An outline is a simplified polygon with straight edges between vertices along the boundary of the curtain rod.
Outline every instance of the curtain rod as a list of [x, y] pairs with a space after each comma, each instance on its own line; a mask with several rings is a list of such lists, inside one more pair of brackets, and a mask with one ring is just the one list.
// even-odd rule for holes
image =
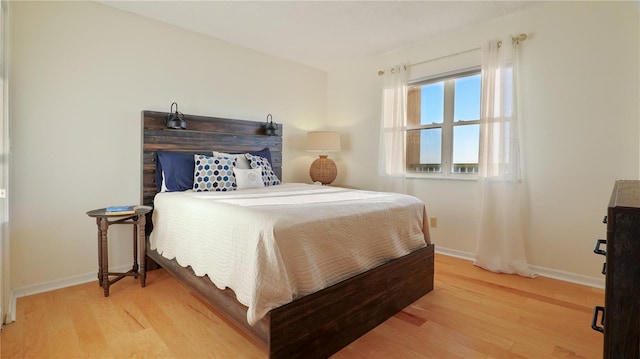
[[[406, 65], [406, 67], [411, 67], [439, 60], [450, 57], [455, 56], [466, 53], [479, 50], [482, 48], [481, 47], [474, 48], [442, 56], [435, 58], [430, 59], [411, 64]], [[516, 37], [512, 37], [512, 43], [517, 45], [521, 42], [525, 41], [527, 38], [527, 34], [521, 34]], [[378, 76], [384, 75], [385, 71], [379, 69]]]

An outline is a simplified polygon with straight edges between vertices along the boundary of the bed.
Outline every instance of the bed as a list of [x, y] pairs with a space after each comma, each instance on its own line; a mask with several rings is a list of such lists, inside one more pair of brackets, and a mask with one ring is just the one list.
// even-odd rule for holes
[[[376, 264], [366, 271], [329, 283], [322, 289], [294, 296], [293, 301], [281, 303], [258, 311], [244, 299], [243, 291], [238, 289], [238, 296], [230, 289], [219, 289], [207, 275], [195, 275], [203, 273], [194, 262], [193, 266], [181, 266], [176, 259], [168, 259], [157, 250], [158, 243], [152, 242], [153, 219], [161, 218], [162, 206], [158, 211], [147, 218], [146, 254], [149, 259], [161, 266], [197, 293], [238, 328], [264, 345], [270, 358], [325, 358], [336, 352], [433, 289], [433, 245], [429, 242], [428, 229], [424, 224], [426, 213], [421, 216], [425, 242], [421, 246], [409, 245], [408, 253]], [[268, 147], [274, 173], [282, 179], [282, 126], [274, 136], [264, 136], [262, 122], [185, 115], [187, 130], [173, 130], [165, 128], [165, 112], [143, 111], [142, 186], [142, 204], [153, 206], [158, 189], [157, 154], [166, 151], [185, 154], [209, 153], [213, 150], [224, 152], [241, 152], [260, 151]], [[295, 195], [287, 198], [297, 198], [299, 193], [314, 192], [319, 190], [357, 199], [377, 195], [364, 191], [355, 191], [336, 188], [314, 188], [301, 186], [292, 188], [283, 185], [281, 190], [291, 190]], [[200, 198], [187, 200], [196, 203], [202, 202]], [[244, 199], [246, 204], [254, 200]], [[227, 201], [240, 201], [235, 198]]]

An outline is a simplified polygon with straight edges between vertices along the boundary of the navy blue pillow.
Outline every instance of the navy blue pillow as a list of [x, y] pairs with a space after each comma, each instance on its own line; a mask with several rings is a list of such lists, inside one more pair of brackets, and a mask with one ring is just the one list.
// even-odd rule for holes
[[194, 171], [195, 163], [193, 154], [188, 154], [172, 152], [157, 152], [157, 158], [156, 179], [157, 191], [160, 192], [162, 188], [162, 175], [164, 171], [164, 181], [167, 191], [181, 191], [193, 189], [194, 177]]
[[271, 153], [269, 148], [268, 147], [258, 151], [240, 152], [228, 152], [226, 153], [235, 154], [240, 154], [249, 153], [253, 155], [258, 156], [265, 158], [270, 162], [268, 163], [272, 163]]
[[249, 153], [253, 154], [251, 155], [259, 156], [265, 158], [269, 161], [270, 164], [272, 164], [272, 161], [270, 149], [268, 147], [258, 151], [250, 151]]

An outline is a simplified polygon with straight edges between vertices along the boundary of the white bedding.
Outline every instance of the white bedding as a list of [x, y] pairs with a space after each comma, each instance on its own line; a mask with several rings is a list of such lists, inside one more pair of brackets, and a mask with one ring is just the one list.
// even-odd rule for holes
[[230, 288], [235, 292], [238, 301], [248, 307], [247, 320], [252, 326], [269, 311], [302, 296], [315, 292], [333, 284], [425, 246], [429, 239], [424, 203], [412, 196], [345, 189], [334, 187], [289, 183], [276, 186], [227, 192], [172, 192], [158, 193], [154, 199], [153, 228], [150, 238], [150, 246], [169, 259], [175, 258], [180, 265], [192, 267], [197, 276], [207, 275], [219, 289]]

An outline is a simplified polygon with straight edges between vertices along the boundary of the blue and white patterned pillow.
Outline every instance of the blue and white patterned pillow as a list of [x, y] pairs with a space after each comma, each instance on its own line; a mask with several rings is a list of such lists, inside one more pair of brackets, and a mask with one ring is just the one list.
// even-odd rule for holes
[[269, 186], [278, 185], [281, 183], [277, 176], [274, 172], [269, 161], [265, 158], [260, 156], [256, 156], [246, 152], [245, 156], [249, 162], [251, 168], [255, 169], [261, 167], [262, 169], [262, 175], [263, 181], [265, 186]]
[[236, 182], [233, 170], [236, 164], [236, 159], [227, 157], [211, 157], [203, 155], [194, 155], [194, 181], [193, 188], [196, 192], [209, 191], [232, 191], [236, 189]]

